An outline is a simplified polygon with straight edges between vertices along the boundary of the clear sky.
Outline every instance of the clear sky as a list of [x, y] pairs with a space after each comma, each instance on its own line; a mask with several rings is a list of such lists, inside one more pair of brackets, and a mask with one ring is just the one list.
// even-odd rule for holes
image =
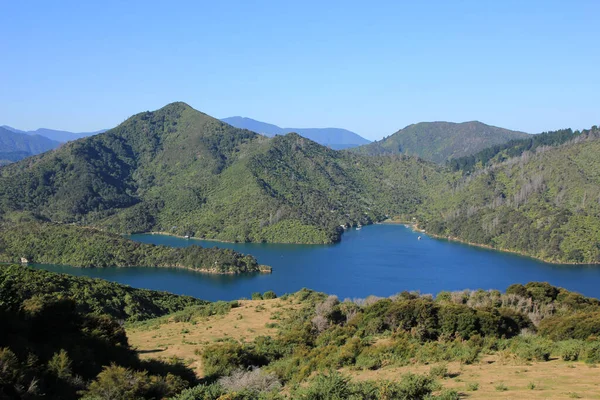
[[473, 120], [532, 133], [566, 127], [585, 128], [600, 122], [600, 0], [546, 1], [321, 1], [83, 1], [0, 1], [0, 54], [0, 123], [27, 130], [42, 127], [75, 131], [88, 131], [113, 127], [137, 112], [156, 109], [174, 101], [185, 101], [193, 107], [218, 118], [241, 115], [283, 126], [300, 127], [343, 127], [375, 140], [414, 122], [440, 120], [459, 122]]

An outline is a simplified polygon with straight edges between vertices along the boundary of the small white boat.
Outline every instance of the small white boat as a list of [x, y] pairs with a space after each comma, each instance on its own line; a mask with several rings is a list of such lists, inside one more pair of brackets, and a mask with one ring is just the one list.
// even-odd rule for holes
[[421, 236], [417, 236], [419, 237], [416, 239], [421, 240]]
[[356, 230], [358, 230], [362, 229], [362, 225], [358, 224], [360, 225], [357, 225]]
[[184, 237], [185, 239], [189, 239], [191, 237], [189, 235], [185, 235]]

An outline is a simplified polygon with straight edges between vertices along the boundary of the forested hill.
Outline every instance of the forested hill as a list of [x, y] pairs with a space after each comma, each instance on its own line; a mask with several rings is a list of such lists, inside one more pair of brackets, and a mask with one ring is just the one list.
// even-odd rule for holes
[[311, 243], [328, 243], [339, 239], [342, 224], [366, 223], [383, 219], [387, 215], [411, 214], [443, 180], [444, 171], [434, 165], [408, 157], [373, 158], [332, 150], [294, 134], [269, 139], [247, 130], [235, 128], [181, 103], [174, 103], [156, 111], [137, 114], [115, 128], [95, 136], [67, 143], [58, 150], [0, 168], [0, 213], [6, 218], [24, 215], [56, 222], [98, 226], [120, 233], [156, 231], [221, 240]]
[[375, 155], [399, 153], [418, 156], [424, 159], [439, 163], [443, 163], [452, 158], [462, 157], [476, 153], [488, 147], [504, 143], [516, 139], [522, 139], [528, 137], [527, 133], [513, 131], [484, 124], [476, 121], [462, 123], [440, 122], [423, 122], [410, 125], [388, 137], [376, 142], [350, 150], [362, 154]]
[[570, 142], [554, 148], [543, 146], [533, 152], [525, 151], [522, 155], [477, 171], [460, 181], [448, 185], [424, 213], [421, 224], [428, 231], [439, 235], [456, 237], [464, 241], [515, 251], [556, 262], [583, 263], [600, 263], [600, 156], [600, 132], [596, 127]]
[[177, 248], [138, 243], [118, 235], [73, 225], [34, 222], [0, 224], [0, 262], [20, 262], [23, 257], [32, 263], [69, 265], [80, 267], [129, 267], [133, 266], [186, 268], [191, 270], [210, 273], [225, 274], [256, 272], [270, 272], [270, 267], [259, 265], [253, 256], [241, 254], [231, 249], [205, 248], [194, 245], [183, 248]]

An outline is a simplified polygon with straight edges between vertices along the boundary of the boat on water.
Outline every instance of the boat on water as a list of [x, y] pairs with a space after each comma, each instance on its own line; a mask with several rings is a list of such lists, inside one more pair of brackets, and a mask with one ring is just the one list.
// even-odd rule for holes
[[417, 240], [421, 240], [421, 236], [418, 236]]
[[358, 230], [362, 229], [362, 225], [358, 224], [360, 225], [357, 225], [356, 230]]

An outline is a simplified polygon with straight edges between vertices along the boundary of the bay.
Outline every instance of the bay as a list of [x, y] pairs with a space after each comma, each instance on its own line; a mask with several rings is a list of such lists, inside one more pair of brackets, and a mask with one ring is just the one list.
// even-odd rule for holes
[[178, 269], [134, 267], [124, 268], [86, 269], [52, 265], [37, 265], [33, 267], [66, 273], [101, 278], [137, 287], [188, 295], [208, 300], [230, 300], [250, 297], [252, 292], [275, 291], [278, 295], [294, 292], [304, 287], [336, 295], [342, 298], [363, 298], [370, 295], [387, 296], [406, 290], [435, 294], [443, 290], [482, 289], [504, 289], [511, 284], [533, 281], [544, 281], [600, 299], [600, 265], [559, 265], [546, 263], [530, 258], [432, 238], [401, 225], [381, 224], [345, 231], [341, 242], [333, 245], [299, 245], [251, 243], [227, 243], [181, 238], [163, 235], [147, 234], [131, 235], [131, 239], [142, 242], [178, 247], [196, 244], [204, 246], [230, 248], [255, 256], [259, 262], [273, 267], [273, 274], [213, 275]]

